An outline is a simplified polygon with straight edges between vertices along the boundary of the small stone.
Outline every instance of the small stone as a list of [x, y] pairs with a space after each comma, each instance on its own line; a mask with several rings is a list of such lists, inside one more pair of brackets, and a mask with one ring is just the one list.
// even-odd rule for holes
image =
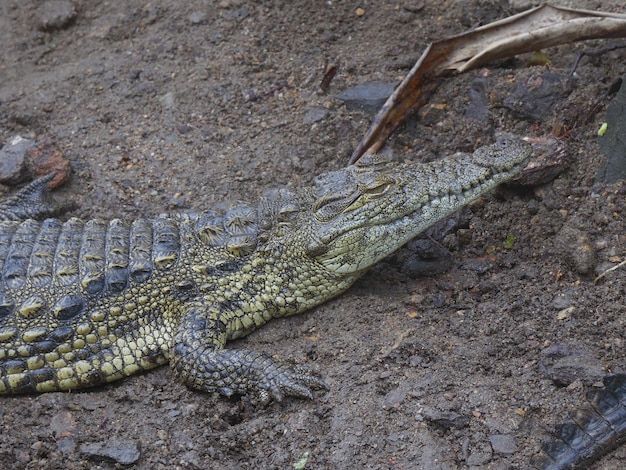
[[434, 276], [449, 271], [453, 264], [453, 258], [450, 252], [439, 244], [429, 239], [417, 239], [410, 242], [407, 246], [407, 250], [403, 250], [397, 254], [398, 259], [402, 262], [401, 268], [403, 273], [413, 278], [428, 276]]
[[517, 450], [517, 442], [514, 436], [507, 434], [499, 434], [495, 435], [491, 435], [488, 437], [491, 445], [494, 452], [500, 455], [510, 455], [514, 454]]
[[388, 393], [386, 397], [383, 405], [384, 409], [395, 409], [399, 407], [406, 398], [406, 391], [398, 389], [395, 389]]
[[206, 20], [206, 15], [201, 11], [194, 11], [188, 15], [188, 20], [191, 24], [195, 25], [204, 23]]
[[541, 351], [542, 360], [540, 366], [542, 371], [547, 378], [551, 380], [558, 386], [567, 386], [574, 382], [579, 381], [589, 385], [602, 379], [605, 374], [602, 361], [590, 352], [580, 348], [561, 343], [557, 343]]
[[231, 9], [220, 12], [223, 19], [230, 20], [242, 20], [247, 18], [250, 14], [249, 10], [244, 7], [241, 8]]
[[186, 433], [182, 431], [172, 431], [171, 438], [169, 447], [172, 452], [177, 452], [193, 450], [194, 448], [194, 443], [192, 438]]
[[512, 94], [504, 99], [504, 107], [509, 109], [522, 119], [530, 121], [541, 122], [548, 120], [553, 115], [555, 107], [569, 94], [571, 89], [568, 85], [570, 78], [568, 74], [560, 74], [552, 72], [544, 72], [543, 74], [531, 76], [520, 80], [518, 87]]
[[33, 140], [22, 138], [19, 134], [10, 139], [0, 150], [0, 183], [8, 185], [13, 185], [21, 183], [27, 179], [27, 175], [26, 156], [28, 151], [36, 145]]
[[557, 313], [557, 319], [561, 321], [571, 318], [572, 313], [575, 311], [575, 307], [573, 305], [562, 310]]
[[552, 300], [552, 307], [556, 310], [560, 311], [569, 308], [574, 303], [575, 291], [570, 289], [558, 293]]
[[123, 465], [129, 465], [138, 461], [140, 456], [140, 452], [136, 442], [130, 441], [123, 441], [113, 439], [107, 442], [102, 442], [88, 443], [80, 445], [80, 452], [90, 458], [103, 458], [108, 459]]
[[365, 10], [364, 9], [359, 7], [355, 11], [356, 16], [363, 16], [365, 14]]
[[171, 92], [167, 92], [159, 98], [159, 100], [162, 105], [166, 110], [170, 110], [174, 109], [176, 104], [176, 100], [174, 94]]
[[49, 189], [54, 189], [64, 184], [69, 181], [72, 169], [69, 161], [52, 141], [49, 137], [44, 136], [38, 140], [35, 147], [29, 148], [26, 158], [27, 162], [27, 166], [34, 175], [35, 179], [54, 172], [55, 176], [49, 184]]
[[469, 95], [470, 102], [465, 111], [465, 117], [476, 120], [477, 121], [486, 123], [488, 120], [488, 115], [489, 101], [487, 93], [488, 82], [486, 78], [482, 77], [478, 77], [473, 80], [470, 86]]
[[68, 438], [70, 437], [57, 440], [56, 443], [57, 448], [61, 453], [65, 455], [72, 454], [75, 450], [77, 446], [76, 442], [74, 438]]
[[56, 0], [51, 0], [42, 3], [37, 10], [36, 14], [37, 26], [38, 29], [44, 31], [50, 31], [62, 29], [70, 24], [76, 18], [76, 11], [73, 5], [70, 1]]
[[50, 428], [54, 435], [56, 439], [66, 438], [70, 437], [74, 435], [76, 431], [76, 423], [71, 412], [67, 411], [62, 411], [53, 416], [50, 422]]
[[310, 124], [321, 121], [328, 115], [328, 111], [324, 108], [318, 107], [313, 107], [306, 111], [304, 118], [304, 122]]
[[345, 90], [337, 95], [338, 99], [344, 102], [347, 108], [352, 111], [357, 110], [374, 113], [384, 104], [387, 98], [394, 92], [395, 84], [383, 82], [374, 82], [357, 85]]
[[555, 239], [556, 246], [562, 257], [578, 274], [585, 275], [593, 271], [596, 259], [595, 250], [588, 233], [567, 223], [559, 232]]
[[408, 4], [402, 5], [402, 9], [408, 12], [415, 13], [417, 13], [422, 10], [425, 6], [425, 1], [423, 0], [416, 0], [418, 1], [413, 1]]
[[470, 422], [469, 416], [464, 415], [451, 411], [441, 411], [428, 407], [424, 407], [421, 413], [424, 419], [445, 429], [455, 428], [460, 429], [467, 427]]
[[414, 355], [409, 358], [409, 365], [412, 367], [417, 367], [421, 365], [424, 361], [423, 357], [418, 355]]

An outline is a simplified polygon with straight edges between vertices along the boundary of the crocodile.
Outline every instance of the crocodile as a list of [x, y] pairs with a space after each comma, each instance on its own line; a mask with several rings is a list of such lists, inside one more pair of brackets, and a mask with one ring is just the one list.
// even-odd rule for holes
[[78, 219], [12, 220], [46, 213], [35, 203], [46, 187], [39, 179], [0, 208], [0, 244], [0, 394], [12, 394], [69, 390], [107, 383], [169, 362], [175, 378], [193, 389], [226, 395], [249, 394], [279, 400], [286, 396], [312, 398], [314, 390], [328, 388], [323, 380], [304, 366], [288, 367], [265, 354], [245, 349], [225, 348], [227, 341], [246, 335], [272, 319], [305, 311], [342, 293], [372, 266], [429, 227], [520, 172], [532, 154], [531, 146], [519, 137], [506, 137], [476, 151], [427, 163], [386, 161], [378, 156], [365, 157], [353, 165], [317, 177], [310, 188], [285, 187], [266, 192], [255, 205], [241, 202], [196, 213], [170, 213], [128, 222], [118, 219], [85, 221]]
[[603, 378], [604, 388], [597, 388], [589, 390], [586, 395], [586, 405], [572, 410], [569, 414], [571, 420], [557, 427], [554, 433], [554, 439], [542, 445], [541, 453], [531, 460], [531, 465], [535, 468], [544, 470], [586, 469], [590, 463], [622, 444], [626, 441], [626, 374], [613, 374]]

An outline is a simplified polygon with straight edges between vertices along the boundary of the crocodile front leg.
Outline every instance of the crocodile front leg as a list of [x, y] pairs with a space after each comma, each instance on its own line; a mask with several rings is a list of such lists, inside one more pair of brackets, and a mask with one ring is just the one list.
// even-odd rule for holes
[[257, 393], [263, 398], [270, 396], [279, 402], [285, 396], [294, 396], [306, 398], [313, 398], [312, 390], [321, 389], [329, 389], [327, 385], [303, 366], [292, 368], [276, 362], [268, 355], [244, 349], [223, 349], [228, 338], [226, 326], [218, 320], [207, 318], [207, 310], [199, 304], [194, 306], [182, 320], [178, 329], [170, 359], [171, 368], [178, 379], [190, 388], [207, 392], [218, 392], [227, 396], [238, 394]]
[[55, 215], [63, 209], [54, 204], [48, 192], [48, 183], [55, 177], [55, 173], [51, 173], [32, 182], [23, 188], [18, 192], [1, 203], [0, 204], [0, 220], [6, 220], [19, 221], [29, 219], [42, 219], [46, 217]]

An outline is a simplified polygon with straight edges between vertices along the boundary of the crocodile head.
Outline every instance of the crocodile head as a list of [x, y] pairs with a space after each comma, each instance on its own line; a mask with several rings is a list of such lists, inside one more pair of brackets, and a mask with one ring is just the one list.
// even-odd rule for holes
[[326, 174], [316, 180], [313, 192], [314, 201], [305, 227], [301, 227], [307, 238], [306, 253], [330, 271], [339, 274], [359, 273], [373, 265], [434, 224], [520, 172], [527, 163], [531, 153], [531, 146], [519, 138], [505, 138], [490, 146], [480, 148], [473, 153], [426, 163], [386, 163], [375, 157], [366, 159], [344, 169]]

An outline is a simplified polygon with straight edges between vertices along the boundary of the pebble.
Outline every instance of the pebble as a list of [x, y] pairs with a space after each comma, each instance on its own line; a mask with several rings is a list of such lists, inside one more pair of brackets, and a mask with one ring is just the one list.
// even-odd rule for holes
[[133, 441], [125, 441], [113, 439], [107, 442], [99, 442], [80, 444], [80, 452], [86, 456], [92, 458], [103, 458], [108, 459], [123, 465], [129, 465], [138, 461], [140, 457], [140, 452], [137, 443]]
[[576, 289], [567, 289], [561, 292], [560, 292], [553, 298], [552, 303], [552, 307], [556, 310], [560, 311], [568, 308], [573, 305], [575, 297], [577, 293]]
[[63, 438], [56, 441], [56, 445], [58, 450], [65, 455], [71, 454], [76, 450], [77, 444], [74, 438], [68, 438]]
[[424, 419], [445, 429], [455, 428], [460, 429], [469, 426], [470, 421], [470, 417], [451, 411], [441, 411], [425, 406], [422, 410], [421, 414]]
[[357, 110], [374, 113], [378, 111], [388, 98], [393, 92], [395, 87], [395, 83], [381, 82], [372, 82], [357, 85], [347, 89], [337, 95], [337, 98], [345, 104], [348, 110], [353, 111]]
[[52, 141], [49, 137], [43, 136], [37, 141], [35, 146], [30, 148], [27, 153], [26, 159], [27, 167], [34, 173], [34, 177], [37, 178], [53, 172], [57, 174], [49, 184], [49, 189], [54, 189], [69, 181], [72, 169], [69, 161]]
[[304, 122], [311, 124], [323, 120], [328, 114], [328, 110], [324, 108], [320, 107], [312, 107], [305, 112], [304, 118]]
[[27, 177], [26, 156], [29, 150], [36, 146], [33, 140], [23, 138], [17, 134], [11, 138], [0, 150], [0, 183], [8, 185], [15, 185], [25, 181]]
[[569, 75], [550, 72], [545, 72], [542, 74], [528, 77], [521, 80], [517, 89], [509, 96], [503, 102], [505, 108], [509, 109], [522, 119], [535, 122], [544, 122], [552, 118], [555, 106], [559, 103], [569, 94], [568, 84], [570, 79]]
[[510, 455], [514, 454], [517, 450], [517, 442], [514, 436], [507, 434], [495, 434], [488, 437], [489, 441], [494, 452], [500, 455]]
[[191, 12], [188, 16], [188, 20], [191, 24], [195, 25], [204, 23], [206, 20], [206, 16], [204, 12], [200, 11], [193, 11], [195, 12]]
[[470, 102], [465, 111], [465, 117], [481, 122], [486, 123], [488, 122], [489, 99], [487, 93], [487, 89], [488, 83], [485, 77], [474, 78], [470, 86], [469, 95]]
[[574, 382], [579, 381], [589, 385], [602, 379], [605, 374], [603, 368], [603, 363], [595, 356], [591, 352], [565, 344], [557, 343], [541, 351], [542, 359], [540, 365], [542, 371], [547, 378], [551, 380], [558, 386], [567, 386]]
[[583, 231], [566, 223], [557, 234], [555, 238], [555, 244], [562, 257], [573, 270], [582, 276], [591, 273], [594, 268], [596, 260], [595, 249], [588, 234]]
[[402, 261], [401, 269], [403, 273], [412, 278], [427, 276], [434, 276], [449, 271], [453, 264], [453, 258], [450, 252], [439, 244], [428, 239], [417, 239], [410, 242], [407, 246], [407, 250], [397, 255]]
[[226, 20], [242, 20], [247, 18], [250, 14], [249, 10], [243, 6], [242, 8], [226, 10], [221, 12], [221, 16]]
[[490, 445], [485, 442], [484, 444], [477, 444], [471, 451], [467, 458], [465, 463], [468, 468], [486, 468], [487, 464], [493, 459], [493, 451]]
[[463, 262], [463, 268], [467, 270], [472, 271], [480, 275], [484, 275], [494, 268], [495, 264], [494, 262], [488, 259], [469, 259]]
[[406, 391], [396, 388], [398, 389], [393, 390], [387, 394], [385, 398], [383, 408], [386, 409], [395, 409], [399, 407], [405, 399], [407, 395]]
[[71, 1], [57, 0], [50, 0], [42, 3], [37, 10], [36, 15], [37, 27], [39, 30], [46, 31], [60, 30], [69, 25], [76, 17], [76, 11]]

